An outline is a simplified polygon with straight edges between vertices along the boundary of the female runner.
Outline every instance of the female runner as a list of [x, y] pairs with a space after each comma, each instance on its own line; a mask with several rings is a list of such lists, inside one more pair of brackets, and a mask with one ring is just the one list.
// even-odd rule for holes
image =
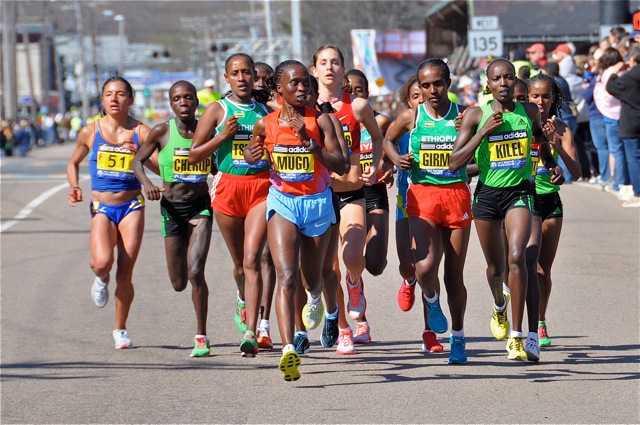
[[305, 102], [309, 91], [309, 73], [305, 66], [297, 61], [284, 61], [276, 67], [274, 78], [275, 89], [282, 98], [283, 107], [261, 119], [255, 124], [251, 141], [244, 154], [246, 161], [251, 164], [262, 160], [266, 148], [272, 171], [271, 177], [272, 183], [267, 200], [268, 241], [277, 273], [276, 311], [283, 348], [283, 354], [278, 365], [285, 381], [294, 381], [300, 378], [300, 357], [294, 346], [295, 290], [301, 275], [303, 284], [312, 299], [319, 300], [322, 294], [322, 267], [330, 236], [328, 229], [336, 221], [331, 196], [329, 170], [340, 173], [344, 171], [344, 159], [339, 147], [333, 124], [330, 118], [306, 106]]
[[[487, 263], [486, 274], [494, 300], [494, 311], [491, 321], [492, 333], [497, 340], [509, 337], [507, 345], [508, 358], [514, 360], [527, 360], [529, 351], [534, 355], [536, 347], [532, 346], [525, 352], [522, 324], [527, 286], [527, 275], [525, 255], [527, 243], [531, 233], [533, 198], [529, 182], [532, 172], [530, 149], [532, 140], [542, 145], [541, 153], [554, 182], [561, 182], [563, 178], [561, 169], [549, 154], [548, 144], [544, 144], [545, 131], [552, 133], [548, 128], [543, 129], [537, 107], [528, 103], [522, 104], [514, 101], [513, 97], [516, 75], [513, 65], [505, 59], [496, 59], [488, 65], [486, 73], [488, 80], [487, 87], [494, 99], [485, 106], [470, 108], [464, 115], [449, 161], [449, 171], [454, 172], [463, 168], [474, 156], [480, 171], [479, 179], [473, 199], [472, 210], [480, 243]], [[503, 293], [503, 279], [505, 267], [505, 255], [507, 255], [509, 272], [508, 283], [511, 293], [512, 311], [512, 327], [510, 332], [507, 316], [507, 298]], [[502, 242], [503, 222], [507, 240], [507, 246]], [[537, 346], [537, 340], [530, 343]]]
[[[538, 166], [535, 178], [535, 188], [539, 210], [539, 217], [534, 219], [534, 228], [532, 234], [537, 233], [540, 248], [537, 260], [537, 271], [540, 290], [539, 317], [537, 327], [540, 347], [545, 347], [551, 344], [546, 325], [546, 314], [552, 286], [551, 273], [551, 268], [556, 255], [563, 222], [563, 206], [559, 194], [560, 186], [551, 183], [551, 176], [546, 168], [542, 166]], [[573, 136], [569, 128], [561, 121], [555, 121], [552, 117], [560, 117], [562, 106], [564, 102], [562, 90], [556, 80], [543, 73], [537, 75], [528, 81], [529, 101], [537, 105], [539, 109], [542, 122], [555, 122], [556, 130], [550, 140], [554, 158], [561, 157], [575, 180], [581, 176], [581, 168], [573, 142]]]
[[[463, 108], [448, 99], [447, 92], [451, 82], [448, 65], [440, 59], [427, 59], [420, 64], [417, 71], [418, 80], [425, 102], [417, 107], [417, 112], [408, 109], [399, 115], [384, 141], [385, 152], [400, 169], [409, 170], [411, 181], [407, 194], [407, 210], [412, 241], [415, 245], [414, 254], [417, 280], [422, 289], [427, 308], [427, 319], [430, 329], [437, 333], [445, 333], [449, 325], [440, 307], [438, 288], [438, 271], [440, 262], [444, 254], [444, 281], [447, 292], [452, 321], [450, 363], [463, 363], [467, 361], [463, 324], [467, 295], [463, 279], [463, 272], [470, 232], [471, 218], [471, 196], [465, 167], [452, 173], [448, 169], [448, 160], [457, 134], [455, 120]], [[411, 131], [409, 153], [402, 156], [397, 152], [394, 145], [406, 131]]]
[[[364, 185], [365, 199], [367, 232], [365, 250], [365, 269], [374, 276], [380, 276], [386, 267], [387, 261], [389, 225], [389, 204], [387, 190], [387, 185], [393, 183], [393, 164], [390, 160], [382, 161], [378, 164], [378, 170], [385, 170], [384, 174], [378, 174], [376, 181], [371, 185]], [[353, 68], [345, 74], [345, 82], [351, 94], [364, 99], [369, 99], [368, 80], [362, 71]], [[361, 124], [360, 165], [362, 172], [372, 163], [373, 147], [371, 136], [366, 128]], [[352, 339], [355, 344], [366, 344], [371, 342], [370, 328], [365, 314], [357, 321], [356, 330]], [[374, 111], [374, 116], [382, 134], [385, 133], [391, 122], [387, 116]]]
[[[77, 143], [67, 167], [67, 177], [71, 188], [68, 193], [69, 206], [74, 206], [83, 200], [82, 190], [79, 186], [79, 165], [88, 154], [91, 179], [91, 197], [90, 210], [92, 215], [90, 237], [91, 267], [96, 277], [90, 291], [94, 302], [100, 309], [107, 304], [110, 273], [115, 260], [114, 247], [118, 251], [116, 275], [115, 305], [116, 316], [113, 334], [116, 349], [129, 348], [133, 345], [126, 328], [126, 322], [134, 296], [132, 273], [141, 245], [144, 228], [144, 199], [141, 194], [141, 186], [131, 170], [134, 156], [149, 134], [149, 128], [129, 115], [129, 109], [134, 101], [134, 93], [129, 81], [118, 76], [107, 79], [102, 88], [102, 100], [105, 116], [83, 127], [78, 134]], [[146, 165], [154, 172], [158, 172], [157, 166], [150, 161]]]
[[211, 203], [218, 226], [226, 243], [234, 265], [233, 274], [237, 287], [237, 304], [234, 318], [237, 327], [243, 334], [240, 350], [244, 356], [254, 356], [259, 352], [255, 333], [261, 298], [261, 256], [266, 239], [266, 224], [264, 217], [269, 186], [269, 165], [266, 156], [252, 164], [246, 162], [243, 155], [244, 149], [248, 144], [255, 122], [268, 114], [266, 107], [252, 98], [254, 85], [255, 70], [252, 58], [246, 54], [238, 53], [230, 56], [225, 63], [225, 78], [231, 89], [231, 93], [221, 100], [207, 106], [197, 126], [188, 160], [193, 164], [205, 161], [215, 153], [215, 164], [218, 171], [212, 185], [211, 194]]
[[[348, 294], [347, 312], [353, 320], [360, 320], [364, 317], [366, 309], [366, 299], [364, 295], [362, 275], [366, 264], [364, 254], [367, 233], [366, 228], [366, 214], [363, 184], [371, 185], [375, 181], [382, 152], [382, 135], [374, 117], [373, 110], [367, 101], [344, 91], [342, 86], [345, 69], [344, 64], [344, 56], [338, 47], [331, 45], [324, 45], [317, 50], [313, 58], [313, 73], [319, 83], [319, 104], [329, 103], [343, 126], [344, 139], [348, 144], [351, 159], [349, 172], [341, 177], [334, 176], [332, 180], [333, 189], [340, 200], [340, 234], [342, 241], [342, 260], [347, 270], [346, 277], [346, 286]], [[326, 323], [324, 328], [332, 328], [326, 333], [335, 335], [335, 325], [339, 326], [337, 354], [355, 354], [353, 343], [353, 333], [346, 319], [345, 311], [342, 307], [344, 296], [341, 287], [338, 283], [334, 289], [330, 284], [326, 286], [325, 293], [337, 294], [339, 313], [337, 322]], [[373, 149], [372, 161], [363, 174], [360, 165], [360, 127], [361, 123], [371, 134]], [[324, 338], [323, 346], [330, 347], [337, 341], [333, 338]], [[339, 274], [339, 264], [335, 264], [336, 274]]]
[[[192, 286], [192, 298], [197, 320], [197, 329], [191, 357], [204, 357], [210, 355], [210, 344], [207, 335], [206, 325], [208, 308], [208, 288], [205, 278], [205, 266], [210, 244], [212, 229], [212, 215], [207, 178], [212, 169], [212, 162], [210, 158], [196, 165], [189, 164], [188, 157], [193, 135], [198, 122], [195, 117], [198, 106], [197, 92], [194, 85], [186, 81], [178, 81], [169, 88], [169, 101], [176, 118], [156, 126], [152, 129], [146, 142], [139, 150], [133, 162], [133, 171], [143, 187], [147, 200], [160, 200], [161, 218], [161, 229], [164, 237], [167, 266], [171, 283], [175, 291], [182, 292], [190, 281]], [[163, 187], [159, 188], [153, 184], [145, 174], [142, 165], [156, 150], [159, 151], [158, 160]]]

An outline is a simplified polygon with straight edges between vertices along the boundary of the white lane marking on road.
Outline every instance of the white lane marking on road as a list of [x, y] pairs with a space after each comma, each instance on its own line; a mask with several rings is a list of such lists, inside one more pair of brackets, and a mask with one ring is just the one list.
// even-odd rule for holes
[[8, 221], [4, 223], [0, 226], [0, 234], [17, 223], [21, 220], [29, 216], [30, 213], [37, 207], [49, 198], [61, 190], [69, 186], [68, 183], [63, 183], [52, 188], [43, 193], [34, 199], [21, 210], [13, 219]]

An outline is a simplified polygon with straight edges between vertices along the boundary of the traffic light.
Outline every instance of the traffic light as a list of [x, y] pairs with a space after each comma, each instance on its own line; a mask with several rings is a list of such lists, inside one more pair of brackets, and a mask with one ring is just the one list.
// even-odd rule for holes
[[214, 53], [218, 51], [219, 50], [222, 52], [226, 52], [230, 47], [227, 43], [223, 43], [219, 47], [217, 43], [212, 43], [210, 47], [210, 52]]

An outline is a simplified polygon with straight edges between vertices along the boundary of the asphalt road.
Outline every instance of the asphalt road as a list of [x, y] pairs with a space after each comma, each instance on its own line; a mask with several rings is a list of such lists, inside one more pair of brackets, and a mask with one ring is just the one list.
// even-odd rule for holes
[[[241, 358], [238, 349], [241, 336], [233, 322], [235, 291], [227, 249], [215, 226], [206, 274], [210, 290], [209, 335], [213, 344], [211, 358], [189, 358], [196, 322], [189, 292], [175, 293], [168, 282], [157, 203], [148, 203], [144, 242], [134, 274], [136, 296], [127, 326], [136, 348], [115, 351], [111, 334], [114, 316], [113, 298], [104, 310], [94, 307], [89, 292], [93, 277], [88, 265], [89, 212], [87, 202], [75, 209], [67, 206], [64, 171], [73, 146], [69, 144], [33, 150], [27, 158], [3, 158], [1, 167], [1, 423], [640, 423], [639, 234], [639, 209], [624, 209], [610, 194], [575, 184], [562, 188], [566, 220], [554, 271], [554, 287], [547, 319], [553, 345], [542, 352], [540, 364], [507, 361], [504, 341], [493, 341], [489, 327], [491, 299], [485, 277], [485, 264], [473, 229], [465, 275], [469, 295], [465, 327], [469, 360], [466, 365], [447, 365], [448, 342], [444, 353], [424, 355], [420, 350], [422, 319], [419, 307], [405, 314], [397, 308], [396, 292], [400, 283], [394, 246], [390, 247], [386, 272], [377, 279], [365, 274], [368, 315], [374, 342], [358, 349], [358, 355], [342, 357], [319, 345], [320, 329], [311, 332], [312, 350], [303, 360], [299, 382], [285, 383], [276, 367], [280, 355], [276, 321], [271, 322], [277, 348], [253, 358]], [[88, 194], [88, 179], [80, 183]]]

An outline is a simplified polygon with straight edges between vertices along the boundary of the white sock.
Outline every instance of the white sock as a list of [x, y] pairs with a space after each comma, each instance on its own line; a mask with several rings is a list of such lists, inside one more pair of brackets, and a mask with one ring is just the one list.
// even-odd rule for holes
[[283, 354], [287, 353], [289, 351], [295, 351], [295, 346], [294, 348], [293, 344], [288, 344], [284, 346], [282, 350]]
[[357, 322], [359, 325], [363, 325], [367, 326], [368, 324], [368, 322], [366, 321], [361, 321]]
[[465, 337], [464, 330], [462, 329], [457, 331], [452, 329], [451, 332], [451, 336], [455, 337], [459, 337], [463, 338]]
[[522, 332], [512, 330], [510, 333], [510, 338], [513, 338], [518, 337], [522, 338], [523, 336]]
[[308, 332], [306, 331], [299, 331], [294, 333], [296, 334], [294, 335], [302, 335], [306, 337], [308, 336]]
[[328, 310], [325, 310], [325, 317], [329, 319], [336, 319], [338, 316], [338, 306], [336, 303], [336, 307], [334, 312], [332, 313], [328, 313]]
[[237, 300], [241, 303], [239, 304], [243, 304], [244, 306], [245, 302], [245, 301], [240, 298], [239, 293], [237, 296]]
[[345, 331], [351, 331], [351, 330], [350, 326], [345, 327], [347, 328], [339, 328], [339, 330], [340, 332]]
[[410, 282], [405, 279], [405, 281], [408, 287], [409, 286], [414, 286], [416, 284], [417, 280], [418, 279], [414, 276], [412, 280]]
[[510, 295], [510, 290], [506, 283], [504, 281], [503, 283], [503, 292], [505, 292], [505, 293]]
[[321, 295], [316, 298], [313, 297], [309, 291], [307, 298], [307, 303], [311, 305], [317, 305], [319, 304], [321, 299]]
[[258, 328], [261, 330], [268, 332], [270, 331], [270, 325], [269, 320], [262, 319]]
[[527, 339], [531, 339], [537, 341], [538, 341], [538, 336], [537, 332], [528, 332], [528, 334]]
[[504, 308], [505, 310], [507, 304], [506, 303], [506, 297], [502, 297], [504, 298], [504, 302], [502, 306], [497, 306], [494, 302], [494, 307], [499, 311], [504, 311]]
[[427, 303], [432, 304], [436, 302], [439, 298], [438, 293], [436, 292], [434, 297], [432, 298], [427, 297], [426, 293], [423, 293], [423, 296]]
[[203, 339], [208, 340], [208, 337], [205, 335], [197, 335], [195, 336], [196, 340], [198, 338], [205, 338]]

